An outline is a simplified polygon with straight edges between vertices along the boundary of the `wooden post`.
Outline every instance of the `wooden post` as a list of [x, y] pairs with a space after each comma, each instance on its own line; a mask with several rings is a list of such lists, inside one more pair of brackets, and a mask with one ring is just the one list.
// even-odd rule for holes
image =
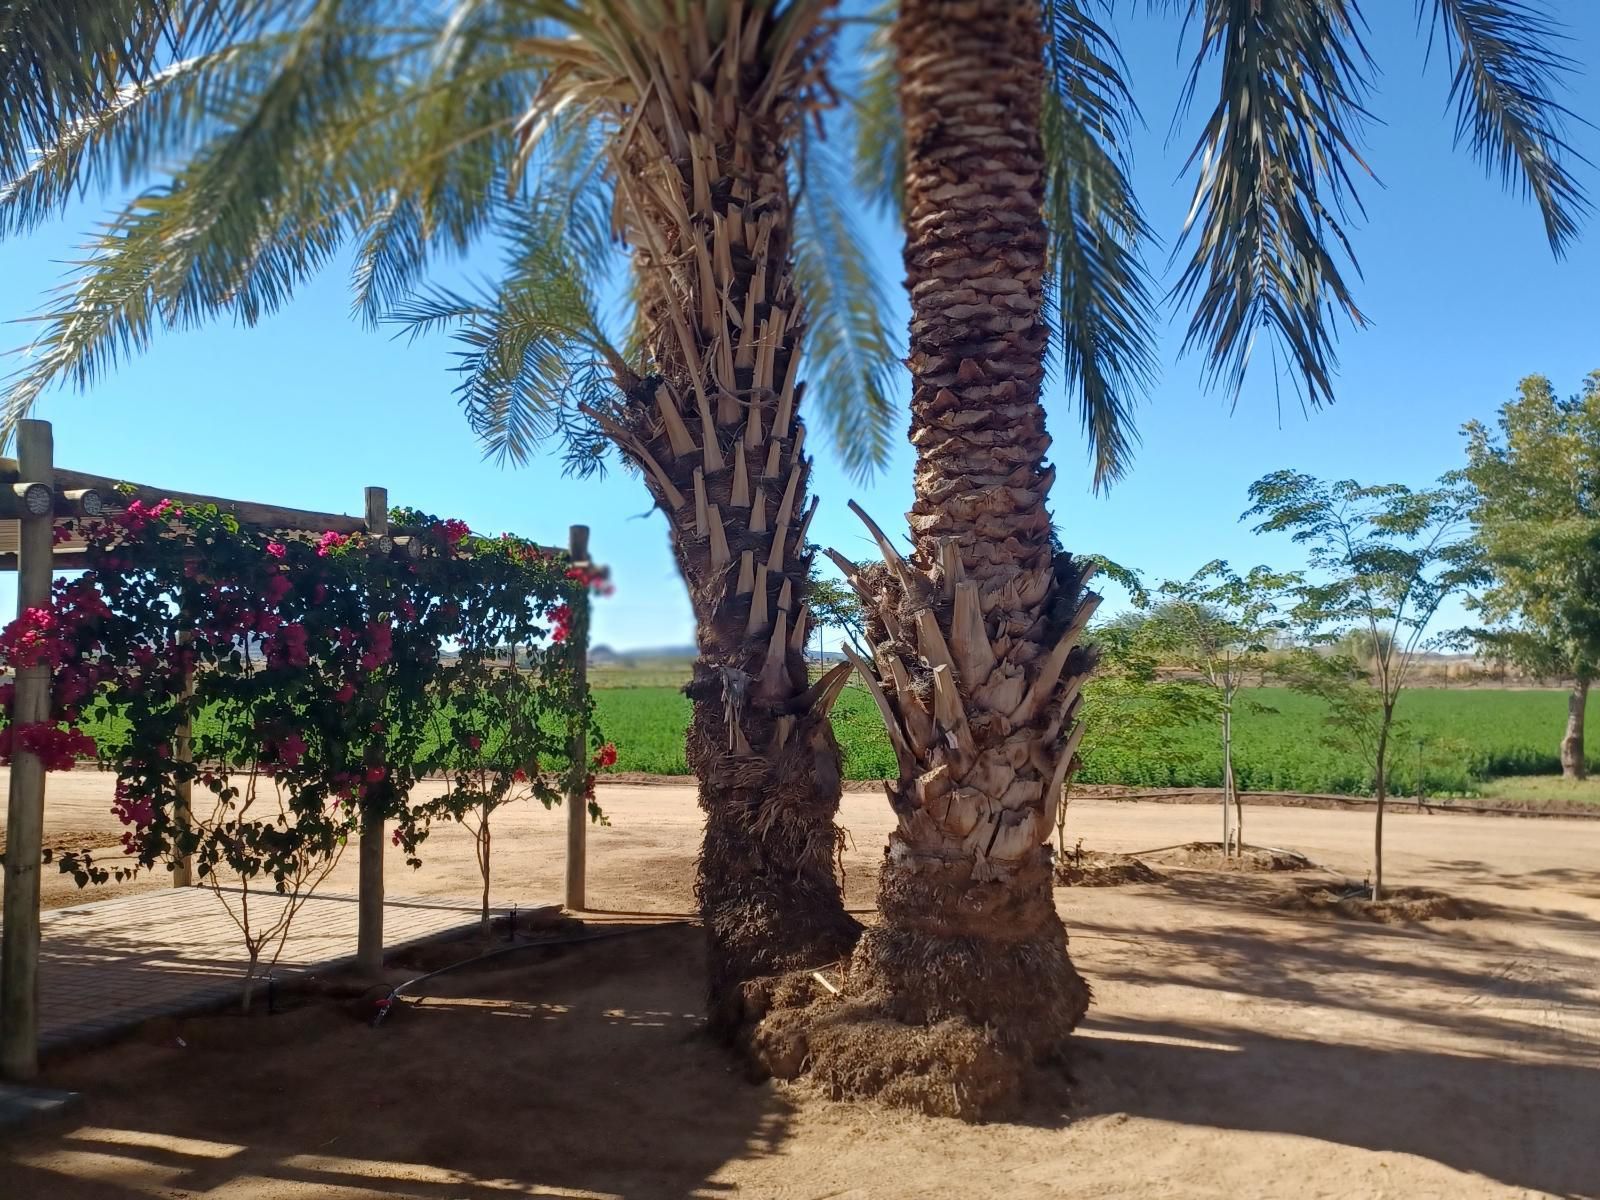
[[[570, 725], [569, 751], [571, 760], [567, 793], [567, 836], [565, 906], [571, 912], [585, 909], [587, 808], [586, 781], [589, 767], [588, 728], [586, 719], [574, 718]], [[573, 652], [577, 694], [581, 697], [587, 697], [587, 664], [589, 629], [589, 591], [584, 587], [580, 597], [573, 600], [568, 642]], [[589, 563], [588, 526], [570, 526], [569, 552], [574, 565]]]
[[[189, 832], [192, 821], [192, 780], [183, 777], [178, 783], [174, 816], [180, 838]], [[191, 722], [186, 709], [184, 719], [175, 732], [174, 757], [178, 763], [191, 763], [193, 759]], [[180, 852], [173, 862], [172, 883], [175, 888], [190, 887], [193, 882], [193, 854]], [[181, 696], [186, 706], [194, 694], [194, 671], [192, 666], [185, 670]], [[193, 630], [181, 629], [176, 637], [179, 647], [187, 647], [193, 643]]]
[[[18, 747], [11, 766], [4, 885], [3, 938], [0, 943], [0, 1076], [14, 1080], [28, 1080], [38, 1073], [38, 963], [40, 943], [40, 874], [45, 777], [39, 756]], [[25, 504], [19, 517], [18, 611], [49, 605], [51, 590], [53, 542], [53, 495], [40, 514]], [[24, 420], [18, 425], [19, 469], [23, 482], [54, 490], [52, 429], [46, 421]], [[49, 719], [51, 672], [45, 665], [16, 670], [13, 722], [16, 727]]]
[[[381, 805], [363, 801], [359, 842], [358, 904], [358, 937], [357, 956], [359, 968], [370, 975], [380, 975], [383, 965], [383, 949], [385, 825]], [[388, 530], [388, 505], [386, 488], [368, 487], [365, 493], [367, 531], [372, 538], [386, 538]], [[369, 745], [366, 757], [367, 765], [383, 766], [381, 753], [376, 745]]]

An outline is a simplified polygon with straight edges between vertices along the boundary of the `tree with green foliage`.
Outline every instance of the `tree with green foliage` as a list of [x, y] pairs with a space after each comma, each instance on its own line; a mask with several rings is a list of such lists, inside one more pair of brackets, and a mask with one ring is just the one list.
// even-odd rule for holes
[[[1082, 708], [1085, 744], [1134, 741], [1159, 744], [1184, 727], [1216, 718], [1217, 694], [1199, 681], [1161, 678], [1159, 661], [1141, 634], [1140, 625], [1124, 620], [1111, 620], [1090, 631], [1087, 640], [1097, 657], [1095, 673], [1084, 686]], [[1069, 773], [1063, 783], [1056, 814], [1058, 862], [1066, 855], [1066, 821], [1073, 776]]]
[[[1198, 675], [1204, 685], [1215, 693], [1222, 751], [1222, 807], [1224, 855], [1243, 851], [1243, 813], [1233, 768], [1233, 716], [1246, 675], [1259, 674], [1267, 667], [1269, 651], [1288, 625], [1282, 608], [1299, 577], [1258, 566], [1241, 576], [1223, 560], [1212, 560], [1186, 580], [1165, 580], [1150, 597], [1145, 622], [1138, 628], [1141, 641], [1170, 662]], [[1230, 823], [1230, 803], [1236, 819]]]
[[820, 640], [825, 629], [837, 630], [858, 655], [868, 654], [865, 642], [866, 635], [865, 614], [856, 592], [837, 577], [821, 575], [814, 567], [810, 584], [809, 600], [819, 639], [819, 652], [822, 648]]
[[1600, 370], [1587, 375], [1580, 394], [1560, 399], [1547, 376], [1531, 374], [1520, 381], [1518, 397], [1501, 406], [1497, 433], [1476, 420], [1464, 425], [1468, 463], [1464, 473], [1475, 492], [1472, 517], [1492, 578], [1489, 587], [1472, 602], [1487, 626], [1470, 632], [1481, 643], [1535, 674], [1571, 679], [1567, 721], [1559, 749], [1563, 775], [1571, 780], [1585, 777], [1584, 722], [1588, 692], [1600, 666]]
[[1288, 532], [1306, 550], [1310, 579], [1297, 585], [1291, 616], [1305, 628], [1312, 643], [1332, 643], [1353, 628], [1366, 630], [1375, 653], [1369, 667], [1346, 656], [1306, 650], [1296, 656], [1287, 676], [1291, 686], [1328, 702], [1328, 724], [1363, 753], [1372, 767], [1376, 804], [1372, 900], [1382, 899], [1382, 844], [1390, 749], [1397, 737], [1395, 711], [1420, 654], [1427, 648], [1430, 624], [1444, 600], [1481, 584], [1487, 578], [1469, 521], [1475, 497], [1459, 476], [1447, 476], [1432, 488], [1415, 490], [1399, 484], [1363, 485], [1351, 480], [1328, 482], [1286, 469], [1257, 480], [1248, 491], [1253, 504], [1244, 516], [1261, 518], [1255, 532]]

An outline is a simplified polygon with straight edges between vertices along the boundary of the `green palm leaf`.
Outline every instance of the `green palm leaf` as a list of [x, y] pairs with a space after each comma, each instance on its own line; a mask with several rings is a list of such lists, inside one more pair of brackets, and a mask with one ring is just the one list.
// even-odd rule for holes
[[904, 124], [901, 118], [898, 97], [898, 75], [891, 36], [898, 0], [882, 0], [866, 18], [875, 25], [864, 41], [864, 57], [856, 86], [852, 88], [848, 113], [855, 150], [854, 183], [872, 203], [898, 216], [904, 210], [905, 166]]
[[1189, 11], [1200, 27], [1200, 48], [1184, 89], [1185, 107], [1197, 93], [1204, 69], [1214, 58], [1220, 67], [1217, 98], [1187, 165], [1198, 167], [1198, 180], [1183, 240], [1194, 243], [1193, 253], [1172, 292], [1181, 303], [1195, 306], [1183, 349], [1202, 348], [1209, 376], [1239, 391], [1261, 332], [1279, 341], [1296, 367], [1306, 397], [1313, 406], [1333, 400], [1334, 334], [1339, 316], [1363, 324], [1339, 258], [1358, 271], [1344, 227], [1352, 211], [1361, 211], [1351, 174], [1367, 170], [1356, 145], [1366, 108], [1371, 62], [1360, 36], [1361, 20], [1353, 0], [1284, 0], [1265, 6], [1250, 0], [1192, 0]]
[[1041, 133], [1046, 169], [1046, 220], [1049, 236], [1050, 282], [1056, 317], [1059, 365], [1070, 393], [1076, 393], [1085, 436], [1095, 464], [1094, 486], [1104, 488], [1127, 469], [1137, 438], [1133, 408], [1154, 380], [1157, 363], [1153, 335], [1156, 313], [1150, 279], [1141, 254], [1153, 238], [1128, 178], [1127, 150], [1130, 125], [1139, 112], [1124, 77], [1125, 68], [1113, 39], [1078, 0], [1046, 0], [1048, 88], [1044, 100]]
[[803, 373], [812, 419], [825, 427], [848, 476], [860, 480], [886, 464], [892, 452], [891, 436], [901, 416], [893, 400], [895, 377], [901, 354], [885, 320], [889, 305], [867, 249], [846, 207], [845, 171], [825, 143], [809, 137], [802, 144], [799, 160], [801, 175], [795, 218], [795, 277], [808, 319]]
[[249, 38], [267, 22], [281, 18], [285, 5], [262, 0], [7, 0], [0, 4], [0, 171], [9, 179], [24, 171], [34, 148], [53, 144], [61, 129], [115, 106], [127, 88], [149, 79], [162, 58], [174, 59], [209, 50], [226, 29], [236, 38]]
[[[1457, 115], [1456, 134], [1504, 185], [1517, 187], [1535, 200], [1542, 214], [1551, 247], [1559, 256], [1578, 234], [1580, 218], [1591, 209], [1582, 188], [1563, 162], [1564, 157], [1584, 161], [1563, 137], [1563, 127], [1573, 114], [1554, 98], [1562, 77], [1577, 65], [1554, 48], [1563, 34], [1542, 8], [1525, 0], [1431, 0], [1435, 32], [1441, 37], [1446, 52], [1456, 57], [1449, 94]], [[1417, 0], [1418, 19], [1423, 19], [1430, 0]]]

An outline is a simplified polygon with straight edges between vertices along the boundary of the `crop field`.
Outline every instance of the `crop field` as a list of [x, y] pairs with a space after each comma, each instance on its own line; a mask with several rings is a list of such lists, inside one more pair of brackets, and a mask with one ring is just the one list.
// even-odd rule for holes
[[[1415, 792], [1419, 761], [1428, 795], [1480, 795], [1491, 778], [1559, 774], [1558, 743], [1565, 721], [1565, 691], [1476, 689], [1418, 689], [1403, 694], [1399, 711], [1402, 725], [1391, 753], [1391, 789], [1399, 793]], [[1371, 790], [1370, 770], [1354, 750], [1330, 744], [1320, 702], [1278, 687], [1246, 690], [1235, 715], [1235, 770], [1244, 791], [1289, 791], [1361, 794]], [[614, 771], [686, 775], [683, 738], [691, 706], [678, 688], [651, 673], [641, 687], [639, 673], [615, 672], [596, 680], [596, 714], [602, 736], [619, 747]], [[1208, 724], [1115, 740], [1100, 739], [1083, 747], [1079, 782], [1153, 788], [1221, 786], [1221, 759], [1217, 730]], [[847, 779], [882, 779], [894, 774], [894, 760], [874, 704], [866, 691], [854, 684], [844, 691], [834, 711], [834, 729], [844, 754]], [[1590, 714], [1591, 769], [1600, 770], [1600, 714]], [[89, 727], [96, 738], [116, 737], [116, 718]], [[207, 721], [202, 716], [196, 733], [205, 734]]]
[[[1399, 712], [1403, 725], [1391, 754], [1391, 781], [1395, 791], [1414, 791], [1420, 754], [1425, 785], [1430, 796], [1479, 793], [1488, 777], [1559, 773], [1558, 744], [1565, 718], [1566, 692], [1553, 690], [1419, 689], [1403, 695]], [[1354, 751], [1329, 745], [1320, 702], [1278, 687], [1247, 690], [1235, 716], [1235, 771], [1246, 792], [1274, 790], [1357, 794], [1371, 790], [1370, 771]], [[1081, 782], [1149, 787], [1201, 787], [1221, 785], [1221, 755], [1215, 728], [1195, 725], [1136, 740], [1100, 742], [1084, 746]], [[671, 687], [607, 687], [596, 691], [598, 720], [620, 751], [616, 770], [671, 774], [685, 773], [682, 738], [690, 703]], [[872, 700], [862, 688], [847, 687], [835, 711], [835, 731], [844, 752], [848, 779], [880, 779], [894, 772], [893, 758]], [[1590, 751], [1600, 752], [1600, 718], [1590, 714]], [[1600, 768], [1600, 753], [1590, 762]]]

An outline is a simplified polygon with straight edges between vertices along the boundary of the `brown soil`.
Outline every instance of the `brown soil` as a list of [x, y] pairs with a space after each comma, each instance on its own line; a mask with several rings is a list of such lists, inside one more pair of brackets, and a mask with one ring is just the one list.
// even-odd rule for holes
[[1220, 842], [1194, 842], [1149, 853], [1147, 857], [1172, 866], [1214, 871], [1247, 873], [1313, 870], [1317, 865], [1297, 851], [1246, 845], [1242, 854], [1226, 855]]
[[[665, 1198], [742, 1196], [778, 1200], [997, 1200], [1002, 1197], [1449, 1197], [1453, 1200], [1600, 1194], [1592, 1115], [1600, 1106], [1600, 872], [1585, 853], [1592, 827], [1567, 821], [1438, 820], [1397, 811], [1387, 819], [1386, 869], [1395, 878], [1482, 904], [1479, 920], [1386, 925], [1276, 909], [1264, 900], [1281, 878], [1177, 870], [1158, 888], [1060, 888], [1055, 897], [1095, 1000], [1054, 1086], [1041, 1086], [1015, 1121], [983, 1127], [829, 1099], [811, 1085], [748, 1084], [736, 1062], [702, 1035], [703, 967], [700, 930], [674, 926], [517, 956], [438, 976], [375, 1030], [349, 993], [287, 999], [280, 1017], [222, 1015], [154, 1022], [119, 1043], [47, 1062], [44, 1084], [83, 1091], [86, 1105], [70, 1120], [0, 1144], [0, 1196], [22, 1200], [501, 1200], [504, 1196]], [[700, 817], [688, 789], [602, 788], [612, 827], [590, 829], [589, 902], [600, 910], [687, 912]], [[530, 907], [559, 895], [565, 815], [530, 808], [496, 828], [497, 901]], [[1069, 835], [1113, 853], [1205, 839], [1214, 826], [1209, 809], [1075, 799]], [[1359, 813], [1277, 808], [1256, 815], [1253, 835], [1360, 879], [1370, 854], [1371, 820]], [[470, 839], [442, 830], [425, 843], [420, 873], [391, 861], [391, 895], [474, 895]], [[891, 813], [881, 795], [846, 796], [848, 898], [868, 909]], [[51, 779], [51, 818], [85, 829], [109, 804], [83, 772], [74, 791]], [[434, 960], [411, 959], [391, 971], [391, 987]], [[329, 888], [349, 891], [354, 867], [342, 864]]]
[[1166, 877], [1149, 867], [1143, 860], [1132, 856], [1094, 851], [1068, 854], [1055, 865], [1055, 880], [1058, 886], [1095, 887], [1115, 887], [1134, 884], [1159, 882]]
[[1482, 915], [1482, 908], [1471, 901], [1427, 888], [1415, 887], [1391, 888], [1379, 902], [1371, 900], [1369, 887], [1363, 884], [1337, 885], [1314, 883], [1299, 886], [1277, 905], [1287, 911], [1336, 916], [1382, 924], [1400, 924], [1432, 920], [1453, 920], [1472, 919]]

